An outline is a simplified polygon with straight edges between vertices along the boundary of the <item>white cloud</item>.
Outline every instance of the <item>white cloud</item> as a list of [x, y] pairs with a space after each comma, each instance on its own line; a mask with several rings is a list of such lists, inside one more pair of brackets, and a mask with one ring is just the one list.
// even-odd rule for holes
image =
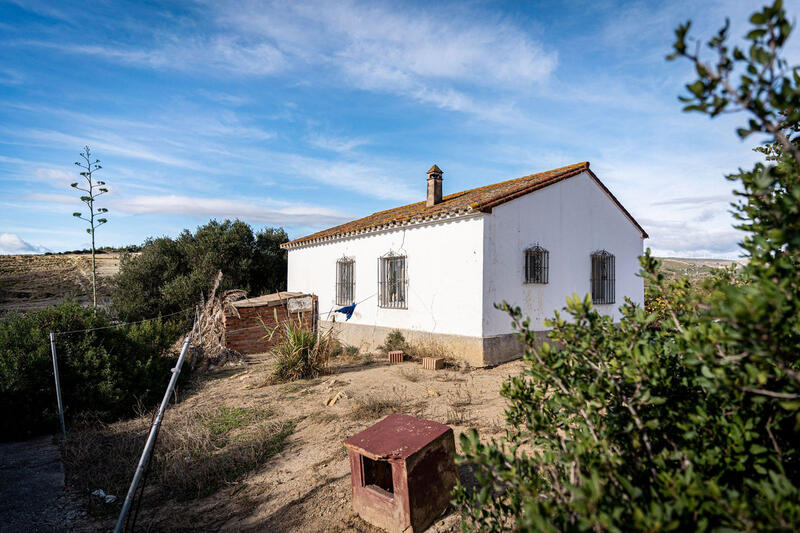
[[[294, 72], [304, 81], [306, 72], [313, 71], [315, 75], [333, 73], [335, 79], [362, 89], [398, 94], [442, 108], [471, 113], [494, 107], [488, 102], [476, 102], [468, 95], [469, 87], [491, 89], [494, 101], [498, 93], [524, 91], [549, 79], [558, 64], [557, 53], [533, 38], [530, 24], [524, 26], [484, 11], [474, 11], [463, 5], [456, 14], [451, 9], [429, 6], [422, 8], [352, 1], [292, 3], [273, 1], [252, 1], [233, 9], [224, 4], [209, 4], [210, 15], [218, 26], [211, 35], [193, 36], [194, 29], [178, 25], [172, 34], [155, 36], [150, 47], [136, 47], [112, 42], [92, 43], [75, 43], [28, 41], [22, 44], [53, 48], [61, 52], [98, 57], [124, 64], [154, 69], [198, 72], [210, 76], [265, 76]], [[497, 118], [503, 114], [489, 112]]]
[[247, 221], [290, 226], [327, 224], [332, 225], [344, 222], [351, 218], [341, 212], [316, 206], [300, 205], [278, 205], [268, 207], [251, 202], [221, 199], [203, 198], [174, 195], [154, 195], [150, 196], [137, 196], [116, 201], [111, 205], [116, 211], [131, 214], [161, 214], [219, 218], [239, 218]]
[[78, 176], [78, 172], [71, 173], [64, 170], [51, 168], [36, 168], [33, 172], [33, 176], [34, 180], [51, 184], [57, 186], [69, 186], [70, 183], [77, 181]]
[[360, 138], [352, 138], [321, 135], [316, 133], [309, 136], [308, 141], [312, 145], [324, 150], [343, 153], [351, 151], [358, 147], [369, 144], [368, 140]]
[[25, 78], [23, 74], [16, 70], [7, 68], [2, 68], [0, 71], [0, 85], [15, 86], [23, 84]]
[[125, 64], [162, 70], [174, 70], [198, 72], [210, 75], [229, 73], [250, 76], [265, 76], [282, 70], [286, 67], [284, 58], [280, 51], [270, 44], [264, 43], [249, 44], [242, 42], [233, 36], [222, 35], [207, 39], [172, 36], [173, 40], [167, 44], [145, 49], [112, 44], [95, 45], [73, 44], [57, 44], [39, 41], [28, 42], [27, 44], [45, 47], [57, 47], [59, 51], [80, 55], [94, 56]]
[[32, 253], [42, 253], [48, 251], [48, 249], [43, 247], [34, 245], [25, 241], [16, 234], [12, 233], [2, 233], [0, 236], [0, 253], [9, 254]]
[[242, 9], [218, 11], [219, 19], [229, 28], [248, 32], [252, 38], [268, 39], [290, 54], [311, 62], [325, 61], [352, 75], [365, 85], [384, 87], [388, 85], [414, 83], [421, 80], [446, 80], [472, 83], [483, 86], [517, 86], [547, 79], [558, 63], [555, 51], [548, 51], [519, 26], [495, 16], [472, 12], [465, 5], [457, 15], [452, 9], [418, 8], [352, 1], [334, 2], [317, 1], [308, 3], [249, 2]]

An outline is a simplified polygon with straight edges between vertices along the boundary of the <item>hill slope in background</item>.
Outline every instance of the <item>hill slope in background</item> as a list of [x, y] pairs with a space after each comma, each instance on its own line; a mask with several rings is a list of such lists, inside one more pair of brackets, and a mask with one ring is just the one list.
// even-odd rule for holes
[[[91, 256], [87, 254], [63, 254], [61, 255], [0, 255], [0, 312], [9, 311], [25, 311], [42, 308], [56, 303], [69, 296], [84, 304], [91, 304]], [[110, 294], [109, 278], [118, 273], [121, 253], [103, 253], [96, 256], [98, 283], [98, 302], [106, 302]]]
[[743, 264], [742, 260], [737, 261], [724, 259], [679, 258], [658, 258], [662, 263], [662, 269], [668, 279], [676, 279], [680, 277], [685, 276], [694, 281], [698, 281], [710, 276], [714, 269], [726, 268], [732, 265], [737, 265], [737, 267]]

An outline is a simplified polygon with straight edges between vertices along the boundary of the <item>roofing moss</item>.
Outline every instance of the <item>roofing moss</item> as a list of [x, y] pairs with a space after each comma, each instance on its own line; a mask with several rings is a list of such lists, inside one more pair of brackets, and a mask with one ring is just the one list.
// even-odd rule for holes
[[646, 233], [589, 169], [588, 161], [575, 164], [443, 196], [441, 203], [428, 207], [425, 201], [415, 203], [383, 211], [285, 243], [282, 247], [289, 248], [296, 245], [367, 231], [378, 228], [438, 218], [460, 213], [473, 212], [491, 212], [493, 207], [586, 171], [592, 176], [618, 206], [642, 232], [643, 237], [647, 237]]

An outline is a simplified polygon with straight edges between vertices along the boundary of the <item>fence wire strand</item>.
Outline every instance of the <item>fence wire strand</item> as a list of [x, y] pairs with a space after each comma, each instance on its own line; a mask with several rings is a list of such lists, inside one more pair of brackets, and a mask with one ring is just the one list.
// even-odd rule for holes
[[192, 307], [164, 315], [159, 315], [161, 316], [130, 322], [118, 323], [100, 327], [65, 331], [59, 332], [54, 332], [55, 336], [77, 333], [88, 332], [115, 328], [130, 325], [138, 324], [165, 318], [188, 312], [194, 310], [194, 307]]

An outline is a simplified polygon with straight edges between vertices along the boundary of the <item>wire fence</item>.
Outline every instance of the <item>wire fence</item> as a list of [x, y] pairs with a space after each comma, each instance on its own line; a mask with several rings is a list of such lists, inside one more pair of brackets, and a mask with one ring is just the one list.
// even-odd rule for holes
[[78, 333], [85, 333], [95, 331], [115, 328], [149, 322], [166, 318], [189, 312], [190, 311], [195, 311], [195, 307], [192, 307], [171, 313], [137, 321], [117, 323], [99, 327], [71, 330], [52, 333], [56, 336]]

